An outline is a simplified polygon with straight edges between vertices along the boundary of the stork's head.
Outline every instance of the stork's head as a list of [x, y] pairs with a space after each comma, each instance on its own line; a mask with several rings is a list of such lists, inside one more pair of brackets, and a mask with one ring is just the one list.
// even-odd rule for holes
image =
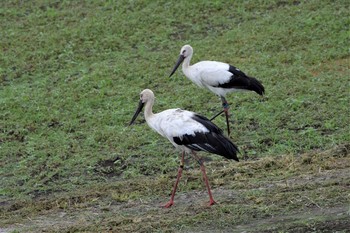
[[171, 77], [175, 72], [180, 65], [184, 60], [185, 58], [190, 57], [192, 56], [193, 52], [193, 48], [189, 45], [185, 45], [181, 48], [179, 57], [169, 77]]
[[135, 112], [131, 121], [129, 124], [130, 125], [132, 125], [143, 108], [144, 105], [148, 102], [153, 102], [154, 100], [154, 93], [149, 89], [144, 89], [140, 94], [140, 99], [138, 107]]
[[193, 51], [193, 48], [189, 45], [185, 45], [181, 48], [180, 52], [180, 56], [183, 56], [185, 58], [191, 55], [192, 55]]
[[145, 103], [149, 101], [149, 100], [153, 100], [154, 98], [154, 92], [153, 94], [152, 90], [148, 89], [144, 89], [140, 94], [140, 101], [142, 101], [142, 103]]

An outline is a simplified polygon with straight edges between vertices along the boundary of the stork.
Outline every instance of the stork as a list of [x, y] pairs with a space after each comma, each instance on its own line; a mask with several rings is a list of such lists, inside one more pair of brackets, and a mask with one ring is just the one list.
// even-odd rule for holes
[[264, 95], [264, 86], [255, 78], [247, 76], [246, 74], [237, 68], [229, 64], [215, 61], [202, 61], [192, 65], [190, 63], [193, 53], [193, 48], [189, 45], [184, 45], [180, 51], [180, 55], [169, 77], [173, 75], [182, 62], [182, 70], [185, 76], [200, 87], [209, 89], [212, 92], [220, 96], [224, 110], [214, 116], [211, 120], [212, 120], [225, 111], [228, 134], [230, 136], [229, 119], [229, 115], [228, 113], [229, 105], [225, 97], [227, 93], [239, 90], [245, 90], [254, 91], [260, 95]]
[[155, 114], [151, 111], [155, 100], [154, 94], [151, 90], [145, 89], [140, 94], [140, 99], [138, 107], [129, 125], [132, 125], [144, 106], [145, 106], [144, 115], [148, 126], [170, 141], [175, 147], [181, 151], [181, 158], [176, 181], [172, 191], [171, 198], [165, 205], [166, 209], [170, 207], [174, 204], [174, 199], [178, 183], [179, 183], [184, 165], [184, 158], [185, 154], [192, 154], [193, 156], [199, 164], [209, 196], [209, 206], [215, 204], [211, 191], [205, 169], [204, 162], [197, 156], [196, 151], [203, 151], [220, 155], [228, 159], [232, 159], [238, 161], [237, 153], [239, 152], [238, 148], [226, 137], [223, 134], [222, 130], [209, 120], [207, 118], [190, 111], [183, 110], [179, 108], [175, 109], [169, 109]]

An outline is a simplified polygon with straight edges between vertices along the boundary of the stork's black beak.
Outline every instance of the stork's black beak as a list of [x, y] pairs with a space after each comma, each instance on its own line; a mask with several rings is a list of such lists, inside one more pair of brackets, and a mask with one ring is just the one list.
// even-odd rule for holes
[[141, 111], [144, 105], [145, 104], [141, 101], [143, 100], [140, 100], [139, 103], [138, 107], [135, 112], [133, 116], [131, 121], [130, 122], [129, 126], [133, 124], [135, 120]]
[[178, 59], [169, 77], [171, 77], [175, 72], [179, 66], [183, 61], [185, 58], [186, 57], [181, 54]]

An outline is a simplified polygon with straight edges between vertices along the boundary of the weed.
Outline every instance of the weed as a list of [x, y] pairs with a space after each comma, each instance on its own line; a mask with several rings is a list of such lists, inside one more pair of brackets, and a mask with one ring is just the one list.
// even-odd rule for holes
[[[167, 78], [182, 45], [189, 43], [194, 47], [193, 61], [216, 60], [230, 63], [262, 81], [267, 90], [263, 99], [252, 93], [238, 93], [228, 96], [232, 111], [232, 139], [241, 151], [241, 164], [232, 163], [210, 155], [203, 155], [212, 160], [208, 165], [208, 174], [215, 189], [221, 187], [244, 190], [240, 197], [252, 206], [252, 211], [247, 207], [240, 208], [237, 203], [221, 210], [214, 210], [212, 218], [208, 212], [200, 213], [193, 219], [151, 221], [144, 229], [151, 231], [160, 226], [170, 231], [179, 227], [184, 230], [206, 218], [211, 220], [204, 226], [210, 228], [216, 220], [222, 229], [233, 226], [224, 222], [231, 219], [226, 215], [237, 211], [237, 222], [245, 222], [244, 217], [256, 216], [256, 219], [284, 213], [281, 207], [290, 209], [332, 206], [348, 201], [340, 194], [348, 182], [348, 177], [329, 183], [319, 190], [313, 185], [297, 185], [289, 178], [302, 179], [312, 174], [345, 169], [349, 150], [349, 56], [348, 52], [349, 32], [348, 2], [344, 1], [238, 1], [234, 3], [222, 1], [159, 1], [78, 2], [72, 1], [45, 2], [40, 0], [28, 2], [11, 0], [0, 2], [1, 41], [0, 76], [0, 169], [2, 215], [6, 221], [14, 220], [23, 221], [29, 216], [36, 216], [43, 211], [89, 207], [89, 202], [101, 198], [103, 202], [128, 204], [127, 200], [135, 201], [139, 198], [164, 197], [171, 188], [178, 164], [178, 156], [171, 144], [147, 128], [141, 117], [132, 128], [127, 126], [136, 107], [139, 93], [144, 88], [153, 89], [157, 97], [155, 112], [179, 107], [211, 117], [221, 109], [219, 98], [195, 86], [179, 72], [172, 79]], [[189, 172], [180, 187], [180, 193], [203, 189], [199, 171], [193, 161], [188, 161]], [[100, 218], [101, 230], [143, 230], [139, 225], [131, 226], [136, 220], [131, 217], [120, 221], [107, 216], [110, 222], [104, 224]], [[69, 227], [67, 231], [89, 231], [89, 224]], [[225, 129], [225, 117], [217, 117], [214, 123]], [[268, 180], [276, 191], [259, 190], [262, 184], [269, 186]], [[295, 201], [282, 193], [296, 194], [302, 192]], [[315, 225], [301, 225], [312, 230], [320, 223], [315, 220]]]

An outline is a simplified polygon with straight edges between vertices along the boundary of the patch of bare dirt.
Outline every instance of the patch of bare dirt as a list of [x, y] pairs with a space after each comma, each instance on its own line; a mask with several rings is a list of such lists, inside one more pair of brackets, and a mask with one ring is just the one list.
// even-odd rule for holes
[[[161, 190], [162, 195], [145, 195], [138, 199], [132, 198], [120, 202], [113, 198], [113, 191], [109, 194], [92, 198], [87, 198], [66, 208], [48, 208], [30, 216], [26, 215], [18, 220], [5, 222], [1, 221], [0, 233], [17, 232], [142, 232], [153, 232], [160, 229], [165, 232], [317, 232], [347, 232], [350, 227], [350, 174], [349, 145], [343, 145], [325, 152], [316, 152], [303, 155], [299, 158], [291, 157], [269, 158], [234, 165], [228, 164], [224, 170], [216, 170], [217, 166], [212, 166], [213, 170], [209, 172], [209, 177], [214, 185], [213, 195], [218, 204], [211, 207], [207, 206], [209, 199], [205, 188], [185, 192], [180, 189], [175, 198], [175, 205], [168, 209], [161, 207], [168, 201], [169, 197], [164, 195], [171, 190]], [[200, 179], [200, 173], [185, 171], [183, 175], [182, 185], [189, 186], [193, 177]], [[21, 210], [9, 210], [11, 215]], [[144, 186], [134, 185], [136, 189]], [[156, 181], [147, 185], [156, 185]]]
[[[126, 232], [136, 230], [145, 231], [149, 231], [151, 227], [142, 228], [143, 224], [155, 223], [164, 221], [164, 219], [168, 219], [170, 224], [172, 219], [176, 220], [178, 215], [191, 217], [202, 212], [210, 212], [210, 207], [207, 206], [208, 198], [205, 190], [177, 194], [174, 207], [167, 209], [160, 207], [169, 199], [163, 197], [142, 199], [121, 203], [113, 203], [107, 204], [103, 202], [94, 206], [87, 208], [70, 208], [66, 210], [53, 210], [43, 211], [40, 215], [33, 218], [29, 218], [17, 223], [4, 227], [0, 227], [0, 232], [4, 233], [16, 231], [21, 232], [60, 232], [81, 231], [90, 232], [91, 229], [95, 229], [96, 225], [105, 224], [106, 229], [117, 230], [119, 232]], [[291, 232], [318, 232], [327, 231], [331, 229], [342, 232], [350, 228], [349, 205], [342, 205], [329, 207], [321, 205], [323, 203], [315, 203], [309, 208], [291, 212], [282, 216], [278, 215], [255, 219], [247, 223], [238, 224], [226, 230], [233, 232], [277, 232], [281, 230], [287, 230]], [[266, 183], [262, 182], [259, 189], [268, 189], [272, 190], [281, 187], [293, 186], [305, 184], [312, 182], [320, 184], [321, 187], [324, 182], [331, 182], [332, 180], [347, 179], [349, 182], [350, 174], [349, 168], [345, 169], [332, 170], [290, 178], [284, 181], [278, 180]], [[213, 194], [218, 203], [217, 208], [225, 207], [225, 204], [237, 201], [242, 190], [233, 190], [226, 187], [221, 187], [213, 190]], [[187, 232], [226, 232], [224, 229], [217, 230], [215, 226], [208, 227], [192, 226], [178, 231]]]

